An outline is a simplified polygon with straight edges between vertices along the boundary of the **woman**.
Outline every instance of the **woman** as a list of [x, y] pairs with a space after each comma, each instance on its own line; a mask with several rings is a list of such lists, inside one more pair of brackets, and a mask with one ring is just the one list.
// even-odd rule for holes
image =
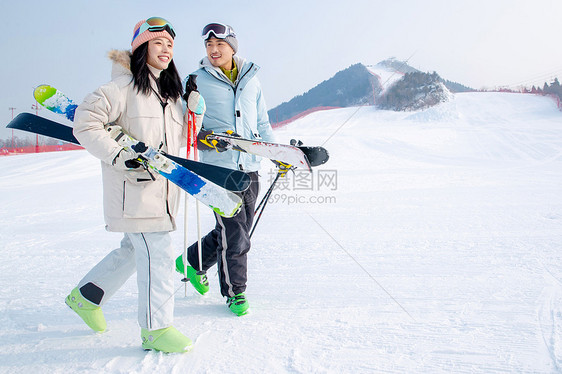
[[[178, 209], [179, 189], [160, 175], [148, 172], [136, 161], [138, 154], [132, 150], [121, 147], [105, 132], [104, 125], [111, 123], [121, 126], [124, 132], [152, 147], [177, 156], [181, 146], [185, 144], [186, 122], [183, 115], [181, 96], [183, 91], [180, 78], [172, 59], [175, 33], [171, 23], [161, 18], [153, 17], [136, 23], [130, 51], [110, 51], [109, 56], [113, 61], [112, 80], [89, 95], [76, 110], [74, 135], [89, 152], [101, 160], [104, 196], [104, 213], [107, 231], [124, 232], [120, 247], [111, 252], [84, 277], [66, 299], [66, 303], [95, 331], [102, 332], [107, 328], [101, 308], [136, 270], [139, 294], [138, 315], [143, 348], [169, 352], [187, 352], [193, 342], [172, 326], [174, 302], [173, 270], [174, 258], [169, 231], [176, 230], [175, 217]], [[198, 114], [197, 122], [202, 120], [204, 109], [203, 100], [196, 91], [187, 98], [188, 107]]]

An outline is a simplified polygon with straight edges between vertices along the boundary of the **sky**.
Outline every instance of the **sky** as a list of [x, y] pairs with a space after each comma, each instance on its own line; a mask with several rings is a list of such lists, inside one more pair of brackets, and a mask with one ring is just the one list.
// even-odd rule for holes
[[[259, 75], [268, 107], [272, 108], [305, 92], [356, 62], [370, 66], [390, 57], [408, 61], [411, 66], [423, 71], [439, 73], [442, 77], [475, 88], [550, 82], [555, 76], [562, 77], [562, 52], [559, 27], [562, 10], [562, 1], [558, 0], [385, 0], [351, 0], [335, 2], [314, 0], [256, 1], [145, 1], [120, 0], [74, 1], [3, 1], [2, 7], [4, 17], [0, 27], [4, 36], [0, 42], [2, 53], [0, 74], [3, 87], [0, 102], [0, 120], [7, 125], [12, 116], [22, 112], [34, 112], [32, 90], [40, 84], [51, 84], [79, 103], [86, 95], [110, 79], [111, 64], [105, 55], [111, 49], [129, 49], [134, 25], [140, 20], [153, 16], [164, 17], [172, 23], [177, 33], [174, 50], [174, 59], [182, 78], [197, 69], [199, 61], [205, 53], [200, 31], [208, 23], [218, 21], [233, 25], [239, 42], [239, 55], [261, 66]], [[1, 130], [0, 138], [6, 138], [7, 130]]]

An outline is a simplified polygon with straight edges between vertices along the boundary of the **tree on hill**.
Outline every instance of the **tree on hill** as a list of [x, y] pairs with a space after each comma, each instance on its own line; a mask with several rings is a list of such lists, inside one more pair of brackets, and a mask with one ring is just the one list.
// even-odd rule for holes
[[452, 92], [454, 93], [467, 92], [472, 92], [476, 91], [474, 89], [456, 82], [451, 81], [447, 80], [444, 80], [444, 83], [447, 88], [448, 89]]
[[558, 79], [559, 78], [555, 78], [550, 85], [546, 82], [544, 84], [542, 89], [539, 89], [541, 88], [536, 89], [538, 93], [545, 94], [549, 94], [557, 96], [558, 98], [562, 100], [562, 87]]
[[448, 100], [450, 96], [450, 92], [445, 86], [442, 80], [436, 72], [431, 73], [415, 72], [413, 73], [408, 73], [400, 80], [393, 85], [378, 101], [378, 106], [383, 109], [402, 111], [418, 110], [433, 106]]

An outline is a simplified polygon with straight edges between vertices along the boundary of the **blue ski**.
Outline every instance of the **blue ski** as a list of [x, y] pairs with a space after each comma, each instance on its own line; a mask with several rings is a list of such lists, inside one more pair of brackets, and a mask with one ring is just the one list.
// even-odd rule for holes
[[[139, 159], [151, 169], [155, 171], [177, 185], [200, 201], [208, 206], [218, 214], [224, 217], [231, 217], [237, 214], [242, 204], [242, 199], [234, 193], [216, 185], [202, 177], [192, 172], [153, 148], [149, 146]], [[124, 133], [120, 126], [108, 126], [106, 129], [111, 137], [121, 146], [131, 149], [140, 142], [139, 141]]]

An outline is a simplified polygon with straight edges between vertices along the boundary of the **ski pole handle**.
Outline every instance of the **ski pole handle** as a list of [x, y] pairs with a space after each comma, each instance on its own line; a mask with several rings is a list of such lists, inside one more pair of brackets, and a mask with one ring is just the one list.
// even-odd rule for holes
[[197, 75], [191, 74], [190, 74], [186, 82], [185, 92], [182, 97], [187, 103], [190, 93], [194, 91], [198, 92], [197, 88], [196, 79]]
[[197, 75], [193, 74], [190, 74], [188, 77], [186, 84], [186, 95], [189, 96], [189, 94], [193, 91], [197, 91], [197, 86], [196, 81]]

